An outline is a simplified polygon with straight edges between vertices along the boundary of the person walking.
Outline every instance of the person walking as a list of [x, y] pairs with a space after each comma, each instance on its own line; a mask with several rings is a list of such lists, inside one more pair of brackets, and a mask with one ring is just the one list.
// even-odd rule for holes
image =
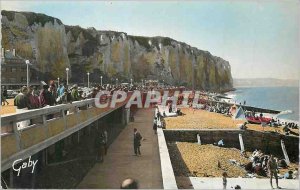
[[3, 105], [2, 103], [3, 107], [5, 104], [6, 102], [8, 106], [9, 104], [9, 102], [7, 100], [8, 95], [7, 90], [4, 86], [4, 89], [2, 95], [2, 101]]
[[157, 134], [157, 118], [155, 118], [153, 124], [154, 135], [155, 134]]
[[227, 183], [227, 174], [228, 173], [224, 172], [222, 174], [223, 178], [222, 176], [223, 182], [223, 189], [226, 189]]
[[270, 180], [270, 184], [273, 190], [272, 180], [273, 176], [273, 174], [276, 180], [276, 184], [278, 189], [282, 189], [278, 186], [278, 172], [276, 160], [274, 158], [272, 154], [271, 154], [267, 164], [268, 172], [269, 170]]
[[108, 134], [105, 128], [103, 132], [104, 138], [104, 145], [105, 150], [104, 153], [105, 151], [105, 155], [107, 155], [108, 143]]
[[96, 160], [97, 162], [101, 162], [101, 164], [104, 160], [105, 148], [105, 137], [103, 133], [104, 132], [97, 132], [97, 134], [95, 140], [96, 156]]
[[134, 128], [134, 150], [135, 156], [141, 155], [140, 149], [142, 137], [140, 133], [138, 132], [136, 128]]

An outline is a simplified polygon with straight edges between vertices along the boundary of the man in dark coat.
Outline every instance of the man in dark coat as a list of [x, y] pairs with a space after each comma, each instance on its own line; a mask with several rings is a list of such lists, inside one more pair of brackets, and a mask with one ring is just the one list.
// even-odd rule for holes
[[41, 92], [40, 93], [40, 103], [41, 107], [44, 107], [48, 105], [51, 106], [53, 106], [55, 101], [53, 96], [52, 95], [48, 90], [49, 86], [47, 85], [43, 85], [43, 88]]
[[22, 109], [27, 108], [28, 110], [29, 106], [29, 100], [27, 96], [28, 90], [28, 88], [24, 86], [23, 86], [20, 93], [15, 97], [14, 102], [14, 106], [17, 106], [17, 109]]
[[6, 102], [8, 106], [9, 104], [8, 100], [7, 102], [8, 93], [6, 88], [4, 86], [4, 89], [2, 95], [2, 100], [3, 106], [4, 106]]
[[140, 133], [138, 132], [136, 128], [134, 128], [134, 152], [136, 156], [141, 155], [140, 149], [142, 137]]
[[102, 162], [104, 161], [105, 147], [105, 136], [103, 132], [98, 130], [97, 133], [95, 140], [96, 156], [96, 161], [98, 162]]

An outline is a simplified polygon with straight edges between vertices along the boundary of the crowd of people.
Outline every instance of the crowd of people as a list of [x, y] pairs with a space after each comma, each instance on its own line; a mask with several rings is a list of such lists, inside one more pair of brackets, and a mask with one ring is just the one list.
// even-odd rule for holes
[[296, 169], [294, 171], [290, 170], [284, 175], [282, 176], [278, 176], [278, 169], [282, 168], [287, 170], [288, 166], [288, 165], [284, 159], [279, 159], [271, 155], [264, 154], [261, 150], [255, 150], [250, 157], [249, 156], [250, 161], [249, 163], [245, 165], [245, 170], [250, 173], [254, 173], [260, 176], [265, 176], [265, 177], [269, 174], [270, 178], [271, 177], [275, 176], [275, 179], [282, 178], [290, 179], [294, 179], [298, 178], [298, 168], [294, 168]]
[[218, 103], [214, 105], [207, 105], [206, 108], [207, 111], [212, 112], [224, 114], [230, 115], [229, 114], [230, 107], [228, 106], [223, 105], [225, 104], [220, 104]]
[[[124, 84], [125, 83], [119, 84], [106, 84], [102, 85], [98, 84], [91, 88], [80, 87], [76, 84], [69, 86], [65, 85], [67, 84], [61, 83], [58, 87], [53, 81], [48, 84], [44, 83], [39, 90], [36, 86], [30, 86], [28, 87], [24, 86], [20, 89], [20, 93], [16, 96], [14, 102], [18, 109], [34, 109], [41, 108], [47, 106], [53, 106], [53, 105], [70, 103], [73, 101], [78, 101], [90, 98], [95, 98], [99, 91], [109, 91], [112, 95], [114, 91], [122, 91], [126, 92], [131, 91], [138, 90], [143, 92], [155, 90], [160, 90], [167, 89], [165, 90], [176, 88], [172, 86], [167, 86], [164, 88], [160, 86], [155, 87], [149, 86], [138, 85]], [[6, 100], [7, 94], [7, 89], [2, 94], [2, 103], [8, 103]]]

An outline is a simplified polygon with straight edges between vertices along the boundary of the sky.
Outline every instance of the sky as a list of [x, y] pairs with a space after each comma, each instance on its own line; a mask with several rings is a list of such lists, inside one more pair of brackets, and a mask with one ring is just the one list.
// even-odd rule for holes
[[106, 30], [121, 31], [131, 35], [148, 36], [161, 36], [170, 37], [176, 40], [184, 42], [199, 49], [206, 50], [217, 56], [221, 57], [230, 63], [233, 78], [265, 78], [300, 79], [299, 48], [300, 41], [299, 20], [300, 4], [298, 0], [252, 0], [247, 1], [231, 0], [199, 1], [148, 1], [144, 2], [132, 1], [27, 1], [9, 1], [1, 0], [1, 10], [28, 11], [42, 13], [58, 18], [66, 25], [78, 25], [84, 28], [93, 27], [99, 30]]

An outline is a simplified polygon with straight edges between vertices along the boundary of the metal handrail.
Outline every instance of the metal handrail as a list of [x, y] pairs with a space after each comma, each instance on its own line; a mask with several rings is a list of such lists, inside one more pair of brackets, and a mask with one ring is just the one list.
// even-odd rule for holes
[[[68, 110], [74, 110], [75, 112], [79, 111], [77, 109], [78, 107], [80, 112], [80, 108], [84, 107], [88, 108], [95, 107], [95, 103], [96, 99], [94, 98], [90, 98], [92, 99], [88, 99], [79, 101], [75, 101], [71, 103], [66, 104], [62, 104], [48, 107], [38, 108], [40, 109], [27, 110], [21, 113], [17, 113], [9, 114], [1, 116], [1, 135], [4, 135], [8, 133], [13, 133], [14, 129], [13, 128], [14, 123], [20, 122], [22, 121], [31, 120], [37, 118], [41, 118], [41, 122], [43, 119], [43, 117], [52, 114], [61, 113]], [[108, 102], [108, 104], [111, 100], [112, 96], [108, 95], [109, 96], [105, 96], [105, 98], [101, 97], [100, 102], [101, 100], [101, 103], [109, 101]], [[127, 101], [129, 96], [133, 93], [132, 92], [128, 92]], [[30, 125], [32, 126], [28, 126], [28, 129], [29, 128], [35, 125]], [[2, 133], [2, 130], [6, 132]]]
[[62, 104], [53, 106], [30, 110], [20, 113], [9, 114], [7, 115], [1, 116], [1, 121], [2, 125], [5, 124], [7, 124], [13, 122], [17, 122], [27, 120], [41, 116], [51, 114], [56, 113], [67, 110], [77, 107], [81, 107], [89, 105], [93, 105], [95, 100], [93, 99], [89, 99], [85, 100], [73, 102], [69, 104]]

